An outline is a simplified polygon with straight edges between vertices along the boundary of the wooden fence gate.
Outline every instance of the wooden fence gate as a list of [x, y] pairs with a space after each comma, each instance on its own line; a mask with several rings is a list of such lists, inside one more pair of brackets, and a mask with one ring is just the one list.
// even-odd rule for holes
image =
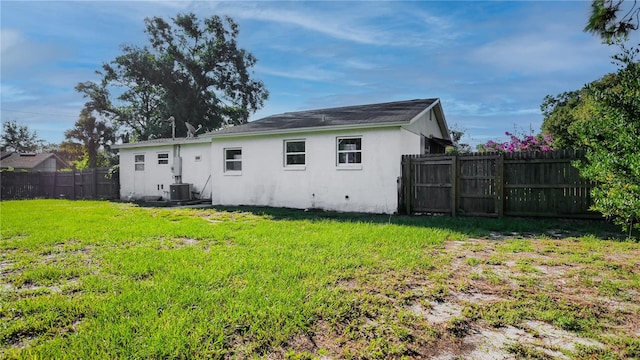
[[400, 209], [407, 213], [447, 213], [452, 215], [485, 216], [536, 216], [582, 218], [597, 218], [601, 215], [588, 210], [592, 203], [590, 193], [593, 183], [580, 177], [579, 172], [571, 163], [584, 157], [582, 152], [565, 150], [548, 152], [483, 153], [454, 155], [426, 155], [422, 156], [406, 155], [402, 157], [402, 173], [400, 195]]
[[48, 198], [87, 199], [119, 199], [119, 185], [117, 177], [107, 178], [109, 168], [99, 168], [70, 172], [0, 172], [0, 182], [1, 188], [0, 199], [4, 200], [17, 199]]

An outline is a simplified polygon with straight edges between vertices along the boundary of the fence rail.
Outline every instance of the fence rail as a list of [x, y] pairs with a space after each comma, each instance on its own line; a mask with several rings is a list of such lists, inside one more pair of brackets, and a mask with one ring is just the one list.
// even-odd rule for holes
[[119, 195], [119, 185], [117, 177], [107, 178], [108, 168], [99, 168], [70, 172], [0, 172], [0, 199], [4, 200], [19, 199], [48, 198], [85, 199], [117, 199]]
[[400, 209], [407, 213], [448, 213], [452, 215], [489, 216], [527, 216], [591, 218], [600, 217], [598, 213], [588, 210], [592, 203], [590, 193], [593, 183], [580, 177], [579, 172], [571, 163], [584, 157], [584, 152], [571, 150], [563, 150], [548, 152], [521, 152], [501, 154], [426, 155], [422, 156], [406, 155], [402, 156], [402, 173], [400, 193]]

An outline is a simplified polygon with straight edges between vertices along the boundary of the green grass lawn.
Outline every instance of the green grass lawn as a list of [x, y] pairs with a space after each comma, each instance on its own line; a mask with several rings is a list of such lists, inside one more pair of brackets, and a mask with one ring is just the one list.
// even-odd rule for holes
[[[473, 336], [487, 330], [508, 339], [488, 351], [502, 351], [517, 358], [592, 358], [613, 359], [640, 358], [640, 243], [620, 240], [614, 229], [601, 223], [543, 221], [524, 219], [489, 219], [430, 217], [398, 217], [306, 212], [276, 209], [199, 209], [145, 208], [124, 203], [48, 200], [0, 202], [0, 358], [294, 358], [419, 358], [447, 354], [464, 357], [483, 347]], [[524, 332], [532, 341], [513, 341], [507, 331]], [[543, 339], [573, 336], [570, 346]]]

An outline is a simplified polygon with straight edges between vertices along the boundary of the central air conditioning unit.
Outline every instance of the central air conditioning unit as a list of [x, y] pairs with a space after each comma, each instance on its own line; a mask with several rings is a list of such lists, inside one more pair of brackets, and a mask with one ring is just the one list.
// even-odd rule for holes
[[194, 184], [184, 183], [180, 184], [170, 184], [170, 201], [184, 201], [191, 200], [192, 186]]

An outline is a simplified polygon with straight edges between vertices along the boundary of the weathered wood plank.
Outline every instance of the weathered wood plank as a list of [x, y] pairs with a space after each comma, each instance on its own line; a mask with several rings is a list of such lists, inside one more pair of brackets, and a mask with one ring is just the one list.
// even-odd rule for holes
[[[439, 155], [412, 157], [413, 164], [407, 177], [414, 180], [411, 184], [415, 206], [406, 208], [409, 213], [418, 209], [422, 212], [446, 212], [454, 215], [459, 211], [460, 215], [481, 214], [492, 216], [553, 216], [593, 218], [593, 214], [589, 209], [591, 202], [590, 194], [593, 184], [581, 178], [578, 171], [572, 166], [571, 162], [583, 158], [584, 153], [577, 151], [559, 151], [544, 153], [518, 153], [502, 154], [488, 153], [451, 156]], [[447, 198], [450, 204], [447, 212], [445, 203]]]

